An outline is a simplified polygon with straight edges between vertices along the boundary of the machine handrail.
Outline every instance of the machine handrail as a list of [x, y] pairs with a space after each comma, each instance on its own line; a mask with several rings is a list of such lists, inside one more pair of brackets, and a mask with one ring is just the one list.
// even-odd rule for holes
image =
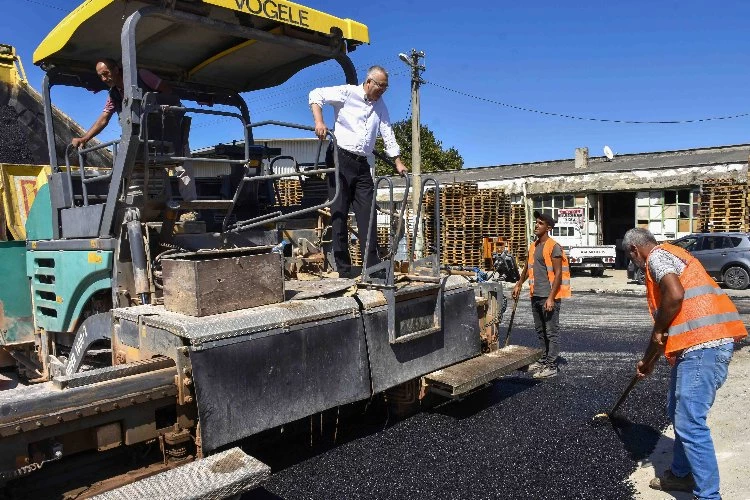
[[[408, 196], [411, 186], [411, 182], [408, 173], [404, 174], [400, 174], [400, 176], [405, 178], [405, 183], [404, 194], [400, 211], [398, 224], [395, 233], [396, 235], [400, 234], [404, 220], [404, 216], [407, 204], [408, 204]], [[373, 151], [374, 156], [381, 160], [396, 170], [396, 166], [395, 162], [385, 155], [377, 151]], [[388, 215], [392, 216], [395, 214], [391, 211]], [[375, 189], [375, 195], [377, 192], [377, 186]], [[392, 249], [395, 255], [395, 247]], [[374, 199], [376, 199], [376, 195]]]
[[[385, 285], [392, 286], [394, 281], [393, 276], [393, 263], [397, 247], [400, 240], [401, 229], [410, 186], [410, 180], [408, 175], [404, 175], [405, 179], [405, 187], [404, 196], [400, 211], [398, 225], [396, 231], [394, 232], [390, 222], [388, 226], [389, 231], [388, 236], [388, 251], [383, 262], [377, 264], [368, 270], [367, 257], [370, 251], [371, 243], [377, 245], [377, 241], [372, 242], [373, 237], [377, 238], [377, 230], [374, 235], [370, 234], [378, 210], [376, 193], [380, 186], [383, 182], [387, 183], [389, 192], [389, 212], [380, 211], [392, 217], [397, 214], [394, 208], [393, 183], [389, 177], [383, 176], [377, 178], [374, 187], [374, 193], [368, 225], [369, 224], [368, 228], [358, 228], [360, 235], [368, 234], [365, 247], [365, 254], [362, 258], [362, 277], [363, 281], [372, 281], [372, 275], [383, 268], [386, 272]], [[382, 278], [376, 278], [379, 282]]]
[[[243, 221], [238, 222], [230, 226], [229, 221], [242, 189], [247, 182], [253, 182], [299, 176], [299, 173], [277, 174], [270, 174], [254, 176], [248, 176], [249, 166], [246, 166], [245, 174], [239, 184], [227, 213], [222, 224], [222, 235], [230, 232], [234, 233], [312, 212], [331, 206], [341, 194], [341, 190], [339, 178], [339, 167], [336, 138], [329, 129], [327, 133], [334, 150], [334, 168], [316, 168], [320, 163], [319, 159], [323, 141], [319, 140], [318, 153], [312, 170], [306, 171], [304, 175], [329, 174], [334, 174], [335, 192], [333, 198], [327, 200], [321, 204], [286, 213], [279, 214], [269, 218], [268, 214]], [[269, 120], [246, 125], [248, 130], [252, 128], [269, 125], [300, 129], [300, 130], [315, 131], [312, 126]]]
[[[225, 163], [234, 164], [246, 164], [249, 160], [249, 146], [248, 125], [243, 115], [237, 112], [190, 107], [179, 105], [172, 105], [160, 104], [154, 100], [160, 92], [146, 92], [143, 98], [144, 104], [144, 117], [151, 113], [160, 113], [162, 116], [167, 113], [188, 113], [230, 117], [239, 119], [242, 124], [245, 137], [244, 160], [221, 160]], [[154, 155], [153, 159], [154, 163], [167, 163], [177, 161], [213, 162], [217, 160], [212, 158], [190, 157], [186, 157], [181, 154], [182, 152], [175, 151], [174, 156], [164, 155]], [[144, 144], [144, 159], [148, 157], [148, 120], [142, 119], [140, 135], [140, 139]]]

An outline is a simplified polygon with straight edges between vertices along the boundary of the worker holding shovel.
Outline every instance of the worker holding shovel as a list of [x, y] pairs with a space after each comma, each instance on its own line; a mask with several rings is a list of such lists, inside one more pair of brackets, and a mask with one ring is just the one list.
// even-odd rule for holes
[[571, 297], [569, 263], [560, 245], [548, 235], [556, 222], [549, 214], [534, 211], [535, 223], [534, 233], [537, 239], [530, 245], [528, 252], [528, 261], [512, 291], [513, 298], [517, 300], [520, 294], [522, 285], [528, 277], [530, 284], [531, 303], [535, 328], [544, 353], [541, 359], [529, 366], [528, 371], [533, 373], [533, 378], [549, 378], [558, 375], [559, 371], [557, 364], [559, 353], [559, 319], [561, 299]]
[[672, 368], [667, 405], [669, 417], [674, 426], [675, 436], [671, 469], [651, 481], [650, 488], [667, 491], [692, 491], [696, 499], [720, 499], [718, 465], [707, 419], [708, 413], [714, 401], [717, 390], [726, 380], [733, 351], [733, 343], [747, 336], [747, 331], [732, 301], [707, 273], [698, 260], [682, 248], [669, 244], [658, 245], [652, 233], [643, 228], [633, 228], [625, 234], [622, 246], [636, 265], [645, 271], [648, 305], [654, 321], [651, 339], [642, 360], [637, 363], [636, 372], [637, 378], [644, 378], [652, 372], [660, 353], [664, 354]]

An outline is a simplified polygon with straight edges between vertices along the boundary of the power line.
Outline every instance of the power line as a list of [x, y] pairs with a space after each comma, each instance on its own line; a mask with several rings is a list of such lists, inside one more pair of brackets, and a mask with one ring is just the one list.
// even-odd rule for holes
[[68, 9], [57, 6], [52, 5], [42, 2], [35, 0], [25, 0], [26, 2], [46, 7], [60, 11], [64, 12], [68, 12], [72, 9]]
[[433, 82], [425, 81], [425, 83], [441, 89], [474, 99], [521, 111], [576, 120], [598, 122], [628, 124], [683, 124], [736, 119], [750, 116], [750, 113], [694, 119], [680, 120], [658, 120], [654, 121], [644, 120], [625, 120], [578, 116], [545, 111], [518, 106], [471, 94], [441, 85]]

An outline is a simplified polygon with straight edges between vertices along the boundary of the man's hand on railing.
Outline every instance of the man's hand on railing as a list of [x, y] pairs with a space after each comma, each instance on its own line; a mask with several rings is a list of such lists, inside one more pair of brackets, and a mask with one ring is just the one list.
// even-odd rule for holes
[[401, 160], [400, 157], [396, 157], [395, 160], [395, 166], [396, 170], [399, 175], [399, 176], [404, 177], [408, 174], [408, 170]]

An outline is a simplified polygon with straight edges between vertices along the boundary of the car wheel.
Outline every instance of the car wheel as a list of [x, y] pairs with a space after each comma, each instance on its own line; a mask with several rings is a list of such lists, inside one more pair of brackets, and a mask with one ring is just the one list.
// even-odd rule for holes
[[737, 290], [741, 290], [747, 288], [750, 283], [750, 275], [745, 268], [738, 266], [731, 266], [724, 273], [723, 280], [727, 287]]
[[591, 276], [594, 277], [602, 277], [604, 274], [604, 269], [602, 268], [595, 268], [591, 269]]
[[639, 284], [644, 285], [645, 283], [645, 271], [642, 269], [638, 268], [635, 272], [635, 278], [638, 283]]

